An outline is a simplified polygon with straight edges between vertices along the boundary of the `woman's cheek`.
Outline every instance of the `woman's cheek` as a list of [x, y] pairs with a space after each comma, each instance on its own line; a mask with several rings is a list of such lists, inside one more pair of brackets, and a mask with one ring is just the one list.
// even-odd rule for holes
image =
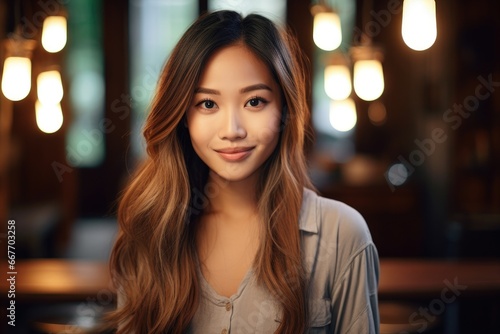
[[266, 122], [264, 126], [261, 129], [259, 136], [260, 141], [264, 143], [269, 143], [271, 142], [279, 136], [281, 119], [281, 115], [277, 110]]

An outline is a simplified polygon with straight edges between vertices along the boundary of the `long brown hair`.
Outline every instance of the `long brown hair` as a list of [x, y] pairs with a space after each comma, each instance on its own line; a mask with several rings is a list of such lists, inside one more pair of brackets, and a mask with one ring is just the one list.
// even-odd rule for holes
[[208, 168], [194, 152], [184, 120], [202, 72], [209, 57], [220, 48], [242, 42], [266, 64], [282, 91], [283, 107], [279, 144], [262, 169], [257, 190], [259, 215], [264, 224], [262, 241], [254, 262], [254, 268], [259, 282], [271, 292], [280, 304], [282, 311], [278, 333], [304, 332], [307, 327], [307, 286], [301, 259], [300, 238], [298, 223], [304, 187], [311, 186], [307, 175], [304, 146], [307, 135], [309, 111], [305, 91], [306, 84], [302, 61], [297, 43], [287, 32], [278, 29], [269, 19], [254, 14], [243, 17], [232, 11], [220, 11], [202, 16], [187, 30], [174, 49], [162, 73], [154, 100], [144, 128], [148, 156], [136, 172], [122, 196], [118, 210], [119, 234], [113, 249], [110, 264], [113, 279], [124, 302], [110, 317], [111, 323], [119, 327], [118, 332], [151, 333], [182, 333], [187, 329], [196, 311], [201, 293], [197, 275], [194, 227], [206, 204]]

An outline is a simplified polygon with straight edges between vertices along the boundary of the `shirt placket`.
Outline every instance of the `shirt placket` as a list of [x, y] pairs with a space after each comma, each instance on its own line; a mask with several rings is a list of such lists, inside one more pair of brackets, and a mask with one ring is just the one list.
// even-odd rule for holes
[[224, 316], [221, 318], [223, 319], [222, 324], [221, 334], [228, 334], [230, 333], [231, 325], [231, 321], [233, 313], [233, 303], [231, 300], [227, 300], [223, 302], [222, 302], [219, 307], [223, 309]]

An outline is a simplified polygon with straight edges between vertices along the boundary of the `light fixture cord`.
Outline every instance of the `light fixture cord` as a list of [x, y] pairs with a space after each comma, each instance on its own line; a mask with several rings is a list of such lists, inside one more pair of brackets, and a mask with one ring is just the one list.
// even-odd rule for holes
[[[362, 23], [362, 28], [365, 28], [368, 23], [369, 23], [370, 19], [370, 11], [373, 10], [373, 0], [364, 0], [363, 2]], [[364, 45], [370, 45], [372, 42], [371, 38], [366, 33], [362, 32], [361, 35], [361, 44]]]
[[23, 32], [23, 30], [21, 24], [21, 7], [22, 5], [21, 0], [16, 0], [14, 4], [14, 30], [12, 34], [12, 38], [17, 39], [22, 38]]

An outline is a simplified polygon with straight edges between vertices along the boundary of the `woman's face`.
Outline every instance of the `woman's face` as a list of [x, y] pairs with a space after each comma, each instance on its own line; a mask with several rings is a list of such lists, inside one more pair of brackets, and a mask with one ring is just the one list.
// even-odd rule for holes
[[281, 114], [281, 106], [280, 89], [265, 64], [252, 53], [248, 48], [241, 44], [223, 48], [215, 53], [208, 61], [195, 92], [192, 104], [187, 114], [187, 124], [193, 147], [200, 158], [206, 163], [210, 170], [228, 181], [242, 181], [255, 174], [272, 153], [278, 143]]

